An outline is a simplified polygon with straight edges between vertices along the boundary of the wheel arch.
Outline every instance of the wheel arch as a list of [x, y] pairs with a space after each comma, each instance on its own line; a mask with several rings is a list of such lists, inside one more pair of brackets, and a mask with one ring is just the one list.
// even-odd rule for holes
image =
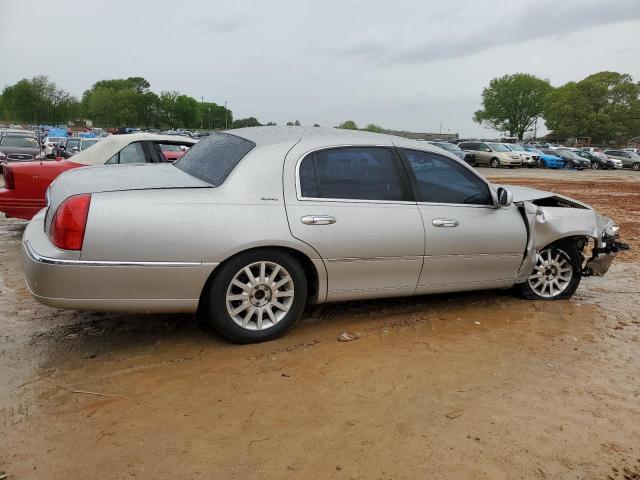
[[263, 250], [275, 250], [289, 254], [299, 262], [304, 270], [307, 281], [307, 302], [311, 304], [322, 303], [326, 297], [326, 270], [323, 262], [319, 259], [314, 260], [306, 253], [301, 250], [288, 245], [275, 245], [271, 244], [248, 247], [233, 253], [227, 257], [212, 271], [202, 288], [199, 298], [198, 309], [199, 312], [203, 303], [203, 299], [211, 283], [215, 278], [221, 266], [238, 257], [248, 253]]

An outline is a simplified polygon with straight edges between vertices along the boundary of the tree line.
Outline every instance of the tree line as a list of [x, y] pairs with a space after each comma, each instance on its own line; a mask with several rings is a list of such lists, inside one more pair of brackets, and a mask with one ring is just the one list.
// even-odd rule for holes
[[[142, 77], [131, 77], [124, 79], [101, 80], [85, 91], [80, 99], [58, 86], [46, 76], [37, 76], [30, 79], [23, 79], [4, 88], [0, 97], [0, 117], [11, 121], [35, 124], [63, 124], [70, 120], [82, 118], [92, 119], [95, 125], [106, 127], [118, 127], [125, 126], [149, 128], [159, 128], [218, 129], [235, 126], [232, 111], [213, 102], [198, 101], [192, 97], [174, 90], [161, 92], [157, 94], [150, 90], [150, 83]], [[235, 122], [241, 122], [247, 119], [240, 119]]]
[[635, 82], [630, 75], [616, 72], [602, 71], [591, 75], [579, 81], [572, 81], [558, 87], [553, 87], [549, 81], [529, 74], [518, 73], [493, 79], [482, 93], [482, 108], [474, 113], [474, 121], [499, 131], [522, 139], [526, 133], [533, 133], [539, 119], [543, 119], [547, 128], [558, 138], [590, 137], [593, 143], [614, 143], [640, 135], [640, 82]]

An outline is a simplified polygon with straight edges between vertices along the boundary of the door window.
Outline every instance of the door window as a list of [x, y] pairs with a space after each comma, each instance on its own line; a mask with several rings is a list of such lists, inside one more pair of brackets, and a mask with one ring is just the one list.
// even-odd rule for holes
[[146, 163], [146, 158], [145, 154], [144, 149], [141, 142], [135, 142], [128, 145], [106, 162], [106, 164], [125, 164]]
[[303, 197], [316, 198], [366, 200], [402, 201], [402, 192], [400, 182], [393, 155], [390, 149], [377, 147], [350, 147], [348, 148], [336, 148], [319, 151], [309, 155], [303, 159], [299, 169], [301, 193]]
[[434, 153], [422, 151], [403, 149], [402, 151], [410, 164], [418, 189], [417, 194], [421, 202], [460, 204], [491, 205], [492, 199], [487, 184], [471, 171], [454, 161]]

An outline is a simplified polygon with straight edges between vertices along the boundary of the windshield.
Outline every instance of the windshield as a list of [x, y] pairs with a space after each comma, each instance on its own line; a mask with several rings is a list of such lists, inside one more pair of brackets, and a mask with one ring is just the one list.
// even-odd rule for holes
[[82, 144], [81, 149], [84, 150], [94, 145], [99, 140], [85, 140]]
[[580, 157], [573, 152], [574, 151], [563, 149], [558, 149], [557, 152], [569, 158], [573, 158], [578, 157], [578, 158]]
[[38, 148], [38, 143], [35, 137], [13, 136], [4, 136], [0, 141], [0, 145], [9, 147], [26, 148]]
[[80, 142], [79, 140], [67, 140], [66, 146], [64, 147], [69, 150], [74, 148], [77, 147], [79, 148]]
[[532, 147], [524, 147], [528, 152], [535, 153], [539, 155], [543, 153], [543, 152], [536, 148]]
[[256, 146], [255, 142], [230, 134], [217, 132], [210, 135], [197, 143], [173, 165], [181, 170], [214, 186], [219, 186], [224, 182], [229, 174], [248, 152]]
[[496, 143], [488, 143], [488, 146], [492, 148], [494, 151], [501, 152], [508, 152], [511, 150], [504, 145]]

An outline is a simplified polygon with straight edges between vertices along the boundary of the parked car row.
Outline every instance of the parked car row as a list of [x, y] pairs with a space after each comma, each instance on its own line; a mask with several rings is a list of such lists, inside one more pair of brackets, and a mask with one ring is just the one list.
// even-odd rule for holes
[[452, 152], [473, 166], [489, 166], [495, 168], [505, 166], [511, 168], [523, 166], [531, 168], [536, 167], [556, 169], [561, 168], [572, 168], [578, 170], [583, 170], [589, 168], [598, 170], [629, 168], [636, 171], [640, 171], [640, 154], [635, 149], [611, 150], [604, 150], [594, 147], [586, 147], [581, 149], [553, 144], [526, 144], [483, 141], [462, 141], [457, 144], [441, 141], [430, 141], [431, 144]]

